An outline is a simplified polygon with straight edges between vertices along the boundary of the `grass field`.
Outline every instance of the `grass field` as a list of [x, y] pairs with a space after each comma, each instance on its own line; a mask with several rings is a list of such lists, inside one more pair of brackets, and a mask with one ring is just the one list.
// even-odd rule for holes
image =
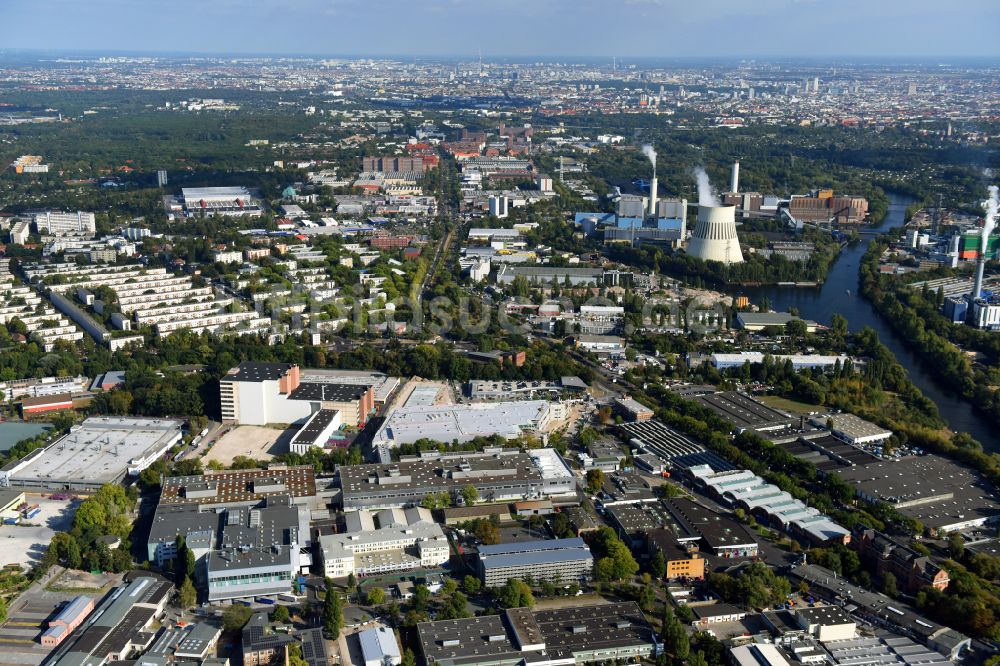
[[773, 408], [795, 414], [806, 414], [818, 411], [822, 408], [817, 405], [813, 405], [777, 396], [756, 396], [759, 401]]

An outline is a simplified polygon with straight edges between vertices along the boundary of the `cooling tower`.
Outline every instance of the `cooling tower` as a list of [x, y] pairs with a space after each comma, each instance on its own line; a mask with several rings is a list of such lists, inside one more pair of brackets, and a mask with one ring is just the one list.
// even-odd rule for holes
[[720, 261], [727, 264], [742, 263], [743, 259], [737, 235], [734, 206], [710, 206], [700, 205], [698, 209], [698, 219], [696, 227], [687, 246], [687, 253], [704, 260]]

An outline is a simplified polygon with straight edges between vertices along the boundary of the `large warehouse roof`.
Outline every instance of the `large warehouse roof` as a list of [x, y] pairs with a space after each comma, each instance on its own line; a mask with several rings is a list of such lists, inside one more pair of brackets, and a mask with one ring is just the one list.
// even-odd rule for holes
[[78, 487], [115, 482], [123, 478], [130, 469], [144, 469], [181, 438], [181, 424], [179, 420], [115, 417], [91, 417], [49, 446], [41, 453], [28, 456], [18, 464], [7, 466], [10, 485], [55, 487], [65, 485]]

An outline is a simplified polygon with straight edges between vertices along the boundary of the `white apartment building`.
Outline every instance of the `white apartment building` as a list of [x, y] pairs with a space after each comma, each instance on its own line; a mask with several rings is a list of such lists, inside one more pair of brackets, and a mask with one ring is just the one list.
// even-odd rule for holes
[[81, 211], [73, 212], [47, 211], [34, 214], [33, 220], [39, 232], [54, 235], [94, 235], [96, 231], [95, 214]]
[[194, 333], [200, 333], [206, 331], [217, 332], [221, 329], [230, 329], [239, 328], [238, 332], [250, 334], [271, 332], [272, 320], [267, 317], [262, 317], [253, 311], [247, 312], [208, 314], [197, 318], [193, 317], [177, 321], [165, 321], [155, 325], [157, 335], [165, 337], [179, 330], [187, 329]]
[[23, 245], [27, 243], [30, 235], [30, 220], [26, 219], [18, 219], [12, 226], [10, 230], [10, 237], [11, 243]]

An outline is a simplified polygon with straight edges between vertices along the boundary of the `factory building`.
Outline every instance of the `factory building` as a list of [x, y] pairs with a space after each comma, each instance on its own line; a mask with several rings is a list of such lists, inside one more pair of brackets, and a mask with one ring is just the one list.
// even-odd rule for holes
[[[293, 579], [310, 561], [299, 552], [308, 538], [308, 517], [306, 509], [296, 505], [288, 494], [266, 497], [256, 503], [230, 502], [208, 505], [159, 503], [146, 545], [150, 560], [164, 563], [175, 556], [174, 542], [178, 536], [184, 536], [187, 547], [195, 554], [197, 568], [203, 573], [197, 577], [206, 584], [208, 600], [215, 601], [285, 593], [290, 589]], [[189, 488], [198, 490], [192, 483]]]
[[816, 545], [836, 543], [846, 544], [850, 542], [850, 532], [814, 508], [809, 507], [786, 492], [762, 479], [748, 470], [730, 470], [716, 473], [708, 464], [688, 468], [688, 474], [719, 501], [749, 512], [779, 529], [801, 537]]
[[388, 508], [418, 504], [427, 494], [445, 492], [457, 498], [462, 488], [471, 484], [483, 502], [500, 502], [549, 497], [576, 496], [576, 479], [554, 449], [542, 448], [525, 452], [510, 449], [430, 455], [419, 458], [402, 459], [397, 463], [354, 465], [343, 465], [337, 470], [343, 509], [374, 508]]
[[263, 203], [258, 196], [245, 187], [239, 186], [183, 188], [180, 197], [166, 197], [165, 204], [168, 213], [181, 213], [186, 217], [212, 215], [257, 217], [263, 213]]
[[536, 611], [525, 608], [506, 609], [502, 614], [417, 624], [417, 637], [425, 662], [446, 666], [491, 666], [527, 663], [560, 666], [614, 661], [635, 662], [655, 656], [660, 649], [656, 636], [635, 601], [589, 606], [577, 606], [554, 610]]
[[67, 603], [54, 619], [48, 621], [48, 628], [44, 631], [39, 639], [41, 644], [46, 647], [55, 647], [62, 643], [89, 615], [94, 610], [94, 601], [89, 597], [80, 595]]
[[859, 525], [854, 528], [851, 545], [860, 555], [863, 562], [873, 567], [880, 577], [891, 572], [903, 585], [905, 590], [912, 594], [916, 594], [923, 588], [929, 586], [943, 592], [950, 585], [950, 578], [947, 570], [933, 563], [928, 556], [922, 555], [908, 546], [897, 542], [887, 535], [870, 528]]
[[906, 456], [899, 460], [880, 460], [863, 465], [838, 469], [835, 473], [854, 488], [858, 497], [872, 503], [886, 503], [905, 516], [917, 520], [931, 533], [944, 533], [989, 524], [1000, 520], [1000, 504], [991, 485], [980, 474], [969, 468], [940, 456]]
[[311, 415], [303, 426], [293, 437], [289, 444], [289, 449], [291, 453], [303, 455], [313, 448], [324, 449], [332, 436], [342, 425], [339, 412], [334, 410], [321, 409]]
[[381, 625], [361, 631], [357, 636], [361, 647], [363, 661], [363, 666], [399, 666], [402, 660], [400, 650], [393, 631], [387, 627]]
[[467, 442], [479, 437], [499, 435], [508, 439], [515, 439], [528, 432], [537, 432], [543, 430], [551, 423], [565, 420], [566, 408], [563, 403], [543, 400], [525, 400], [449, 405], [404, 405], [396, 408], [386, 419], [374, 437], [374, 444], [394, 447], [424, 439], [443, 442]]
[[122, 481], [127, 476], [137, 476], [181, 440], [181, 421], [168, 419], [151, 419], [131, 417], [89, 417], [81, 424], [71, 428], [69, 433], [44, 448], [34, 450], [23, 458], [9, 463], [0, 469], [0, 487], [39, 488], [54, 490], [95, 490], [104, 484]]
[[567, 584], [580, 580], [590, 580], [594, 563], [592, 554], [583, 540], [578, 538], [544, 540], [506, 544], [479, 546], [479, 576], [486, 587], [503, 586], [509, 579], [520, 579], [530, 576], [533, 580]]
[[342, 425], [362, 427], [375, 410], [375, 393], [373, 387], [360, 384], [345, 384], [323, 381], [302, 381], [301, 372], [298, 366], [285, 363], [244, 362], [229, 371], [220, 381], [220, 394], [223, 421], [229, 423], [260, 425], [271, 423], [304, 423], [318, 410], [338, 411]]
[[[765, 358], [770, 358], [772, 362], [782, 364], [790, 361], [794, 370], [813, 369], [829, 370], [839, 363], [841, 367], [852, 359], [848, 356], [838, 355], [796, 354], [790, 355], [743, 351], [736, 353], [713, 353], [707, 356], [708, 360], [716, 369], [723, 370], [735, 368], [741, 368], [748, 363], [752, 365], [758, 365], [764, 363]], [[706, 357], [700, 355], [696, 357], [692, 355], [689, 360]]]
[[891, 438], [893, 432], [849, 413], [839, 413], [841, 414], [822, 415], [811, 418], [809, 422], [818, 427], [824, 427], [831, 426], [832, 433], [838, 438], [849, 444], [856, 446], [867, 445], [877, 445]]
[[801, 222], [825, 224], [830, 223], [840, 225], [858, 225], [864, 223], [868, 215], [868, 201], [864, 197], [854, 196], [835, 196], [832, 190], [825, 189], [806, 195], [793, 195], [789, 202], [788, 211], [794, 219]]
[[[736, 317], [736, 323], [739, 328], [752, 332], [761, 332], [768, 328], [784, 328], [790, 321], [799, 321], [800, 317], [784, 312], [737, 312]], [[801, 320], [805, 323], [807, 333], [815, 333], [821, 328], [817, 322], [810, 320]]]
[[98, 607], [89, 614], [85, 623], [67, 639], [63, 638], [60, 642], [68, 642], [70, 648], [49, 662], [53, 666], [78, 666], [90, 664], [103, 664], [122, 661], [134, 653], [144, 651], [152, 644], [157, 633], [156, 622], [162, 616], [173, 585], [163, 579], [142, 575], [123, 585], [105, 597]]
[[633, 422], [640, 421], [647, 421], [653, 418], [654, 411], [627, 395], [614, 399], [613, 406], [614, 411], [629, 421]]

